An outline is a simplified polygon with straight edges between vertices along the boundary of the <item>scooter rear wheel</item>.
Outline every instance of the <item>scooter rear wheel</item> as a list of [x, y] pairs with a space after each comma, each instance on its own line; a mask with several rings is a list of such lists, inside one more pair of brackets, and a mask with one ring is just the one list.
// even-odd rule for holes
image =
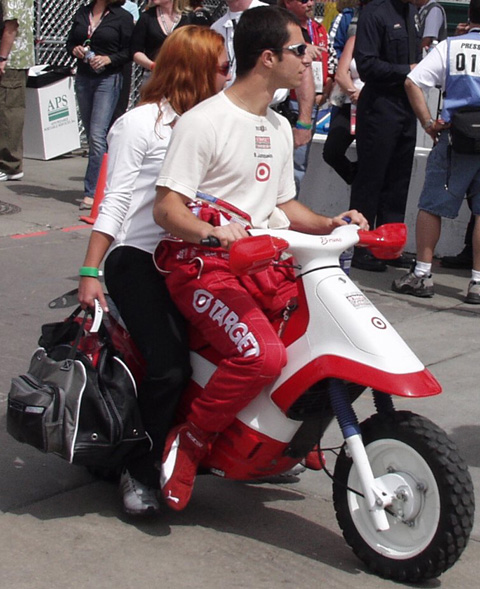
[[333, 497], [337, 518], [345, 539], [355, 553], [376, 575], [404, 582], [415, 582], [439, 576], [456, 562], [466, 546], [473, 524], [474, 504], [473, 485], [465, 462], [460, 458], [455, 445], [440, 428], [426, 418], [410, 412], [401, 411], [388, 414], [374, 415], [361, 424], [363, 439], [375, 478], [384, 477], [385, 483], [394, 488], [397, 497], [386, 511], [391, 529], [377, 533], [364, 498], [348, 488], [361, 492], [358, 474], [344, 447], [336, 462], [333, 489]]

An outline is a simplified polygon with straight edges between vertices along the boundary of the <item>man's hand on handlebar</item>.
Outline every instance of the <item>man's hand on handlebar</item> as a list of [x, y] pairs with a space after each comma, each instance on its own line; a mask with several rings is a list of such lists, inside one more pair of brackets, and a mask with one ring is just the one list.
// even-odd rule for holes
[[212, 230], [207, 237], [213, 237], [217, 239], [220, 243], [220, 247], [228, 250], [234, 242], [249, 235], [243, 226], [237, 223], [230, 223], [230, 224], [222, 226], [213, 227]]
[[354, 209], [352, 210], [346, 211], [332, 218], [333, 225], [333, 229], [339, 226], [344, 225], [350, 223], [354, 224], [359, 225], [362, 230], [369, 230], [369, 225], [367, 219], [361, 213]]

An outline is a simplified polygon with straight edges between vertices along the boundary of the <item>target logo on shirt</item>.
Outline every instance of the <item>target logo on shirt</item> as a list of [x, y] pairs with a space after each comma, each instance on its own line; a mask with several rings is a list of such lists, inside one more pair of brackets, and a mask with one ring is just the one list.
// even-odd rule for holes
[[268, 181], [270, 177], [271, 173], [271, 169], [269, 165], [263, 162], [257, 165], [255, 177], [257, 181], [262, 182]]

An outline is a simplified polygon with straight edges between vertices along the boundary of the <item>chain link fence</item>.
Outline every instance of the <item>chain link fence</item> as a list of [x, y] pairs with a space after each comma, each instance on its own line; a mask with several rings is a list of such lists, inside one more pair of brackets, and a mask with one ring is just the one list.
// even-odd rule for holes
[[[74, 15], [80, 6], [86, 3], [85, 0], [34, 0], [35, 20], [35, 53], [36, 65], [45, 64], [74, 67], [75, 59], [65, 51], [66, 38], [69, 32]], [[142, 78], [142, 68], [134, 64], [132, 72], [132, 82], [129, 107], [137, 104]], [[211, 12], [215, 19], [219, 18], [226, 10], [225, 0], [206, 0], [203, 5]], [[315, 16], [320, 19], [327, 11], [324, 2], [317, 2], [315, 8]], [[139, 9], [143, 10], [148, 3], [148, 0], [138, 0]], [[333, 8], [335, 4], [333, 0], [324, 0]], [[79, 129], [83, 136], [83, 128]]]

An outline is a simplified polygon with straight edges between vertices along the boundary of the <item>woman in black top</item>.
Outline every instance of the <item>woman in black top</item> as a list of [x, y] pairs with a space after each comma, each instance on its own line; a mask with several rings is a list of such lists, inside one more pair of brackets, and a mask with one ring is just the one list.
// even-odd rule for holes
[[190, 23], [187, 17], [182, 11], [184, 0], [152, 0], [150, 8], [141, 14], [140, 18], [136, 24], [132, 38], [131, 51], [134, 61], [149, 72], [152, 68], [157, 54], [164, 41], [171, 32], [180, 26], [183, 26]]
[[84, 183], [84, 198], [80, 206], [81, 210], [91, 208], [103, 156], [107, 149], [106, 138], [112, 116], [116, 106], [121, 88], [123, 66], [130, 58], [129, 49], [134, 26], [132, 16], [121, 7], [125, 0], [95, 0], [91, 4], [81, 7], [74, 16], [73, 23], [67, 41], [67, 49], [77, 60], [77, 72], [75, 82], [75, 89], [81, 117], [89, 143], [89, 158]]

